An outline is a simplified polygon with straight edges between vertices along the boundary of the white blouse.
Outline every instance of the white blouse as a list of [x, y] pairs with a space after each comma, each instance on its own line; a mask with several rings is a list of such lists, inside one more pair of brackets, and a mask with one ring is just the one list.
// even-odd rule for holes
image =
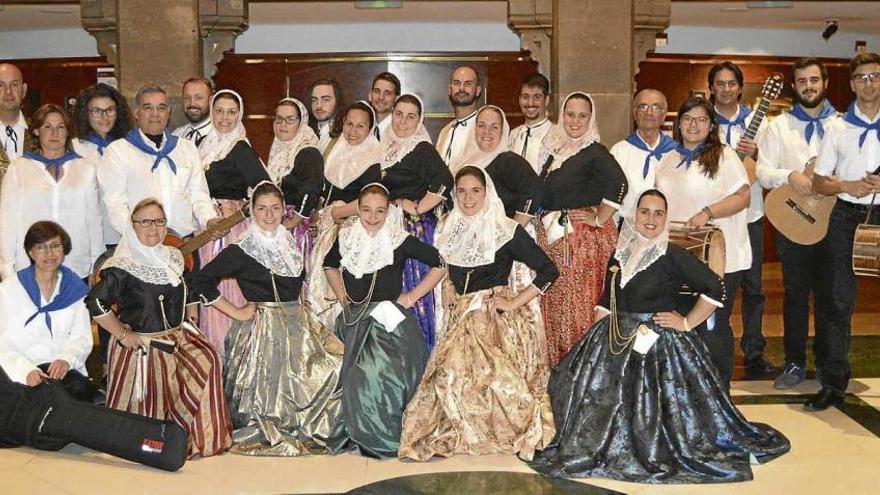
[[[748, 223], [754, 222], [762, 218], [764, 213], [763, 204], [763, 189], [757, 180], [750, 188], [751, 199], [747, 217]], [[722, 143], [728, 145], [735, 153], [736, 145], [745, 133], [745, 129], [738, 126], [731, 127], [731, 136], [730, 143], [726, 142], [726, 135], [729, 126], [719, 125], [718, 132]], [[755, 137], [755, 141], [759, 148], [759, 157], [762, 144], [763, 131], [768, 122], [765, 118], [762, 122]], [[755, 116], [755, 112], [753, 110], [746, 119], [745, 125], [747, 126]]]
[[[799, 120], [787, 112], [774, 118], [764, 130], [761, 139], [761, 146], [757, 162], [756, 173], [758, 180], [763, 187], [769, 189], [775, 188], [788, 183], [788, 178], [792, 171], [802, 172], [810, 158], [818, 156], [819, 149], [823, 138], [819, 137], [818, 131], [814, 131], [809, 144], [805, 138], [805, 130], [808, 123]], [[823, 128], [827, 130], [839, 117], [835, 114], [822, 120]]]
[[[91, 160], [95, 168], [96, 172], [102, 163], [102, 157], [99, 153], [97, 144], [81, 139], [75, 139], [73, 142], [73, 148], [76, 153], [85, 158]], [[100, 203], [102, 215], [103, 235], [105, 244], [117, 244], [121, 238], [120, 234], [111, 226], [106, 206], [102, 200]], [[99, 182], [99, 197], [104, 198], [105, 192], [101, 190]]]
[[[166, 159], [161, 160], [155, 171], [151, 170], [156, 157], [141, 151], [123, 138], [115, 141], [106, 148], [101, 165], [97, 169], [98, 178], [111, 225], [118, 232], [123, 233], [130, 218], [131, 209], [140, 201], [148, 197], [154, 197], [162, 203], [168, 222], [168, 227], [180, 236], [188, 236], [196, 231], [200, 223], [203, 228], [209, 220], [217, 216], [209, 191], [199, 155], [194, 144], [181, 138], [170, 154], [176, 165], [176, 174], [172, 171]], [[157, 149], [154, 143], [141, 132], [142, 138], [147, 145]]]
[[84, 158], [68, 161], [63, 166], [63, 175], [58, 182], [41, 162], [21, 157], [12, 162], [3, 180], [0, 192], [0, 253], [3, 259], [3, 278], [14, 276], [14, 272], [30, 266], [30, 260], [23, 246], [25, 234], [32, 224], [41, 220], [51, 220], [61, 225], [70, 236], [72, 248], [64, 263], [80, 276], [85, 277], [91, 273], [93, 263], [105, 250], [96, 172], [92, 162]]
[[[679, 167], [681, 155], [674, 151], [664, 155], [657, 169], [656, 176], [656, 187], [666, 195], [668, 202], [668, 217], [671, 222], [685, 222], [701, 211], [704, 207], [715, 203], [748, 185], [748, 179], [741, 161], [733, 149], [725, 145], [715, 177], [711, 179], [704, 175], [701, 165], [695, 161], [688, 168], [683, 164]], [[748, 208], [728, 217], [715, 219], [714, 223], [718, 226], [724, 235], [726, 260], [725, 272], [730, 273], [750, 269], [752, 261], [752, 254], [748, 236], [747, 222]]]
[[[45, 314], [40, 314], [25, 327], [25, 322], [36, 312], [36, 308], [16, 276], [4, 280], [0, 286], [0, 364], [14, 382], [25, 383], [27, 374], [35, 369], [39, 364], [50, 363], [54, 360], [59, 359], [67, 361], [71, 369], [86, 375], [85, 363], [93, 347], [93, 341], [90, 319], [86, 305], [81, 301], [61, 310], [50, 312], [52, 323], [52, 331], [51, 335], [45, 321]], [[61, 283], [61, 276], [59, 276], [52, 299], [57, 296]], [[45, 305], [49, 302], [44, 299], [41, 304]]]
[[[627, 193], [622, 202], [621, 207], [614, 215], [615, 220], [622, 218], [632, 218], [635, 213], [635, 203], [641, 193], [654, 186], [656, 171], [659, 164], [658, 160], [652, 157], [649, 163], [648, 174], [643, 176], [644, 165], [648, 152], [638, 148], [623, 139], [610, 148], [610, 152], [618, 162], [626, 177], [628, 185]], [[648, 148], [653, 150], [660, 142], [660, 135], [653, 147], [645, 143]]]
[[[510, 150], [524, 157], [530, 163], [537, 174], [540, 175], [544, 164], [540, 162], [539, 157], [543, 140], [553, 125], [549, 118], [545, 118], [542, 122], [530, 128], [530, 133], [527, 125], [523, 124], [512, 130], [509, 137], [509, 146]], [[525, 154], [522, 153], [524, 145], [527, 148]], [[527, 132], [528, 134], [528, 142], [526, 143]]]
[[[838, 180], [849, 181], [863, 179], [866, 173], [873, 173], [880, 165], [880, 140], [878, 136], [879, 131], [869, 131], [861, 147], [859, 145], [859, 140], [865, 129], [851, 124], [841, 118], [834, 121], [825, 127], [825, 136], [820, 147], [815, 169], [816, 174], [826, 177], [836, 176]], [[870, 194], [861, 198], [857, 198], [845, 193], [841, 193], [837, 196], [842, 200], [853, 203], [864, 204], [871, 204], [874, 195]], [[870, 119], [855, 106], [855, 115], [864, 121], [872, 124], [880, 121], [880, 114], [876, 115], [874, 119]]]

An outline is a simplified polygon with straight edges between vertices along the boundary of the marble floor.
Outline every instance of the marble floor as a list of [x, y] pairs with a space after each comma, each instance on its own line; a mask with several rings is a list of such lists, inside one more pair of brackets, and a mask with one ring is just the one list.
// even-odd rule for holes
[[557, 481], [539, 477], [513, 455], [461, 456], [421, 464], [392, 460], [379, 461], [349, 454], [295, 458], [256, 458], [228, 455], [188, 462], [178, 473], [167, 473], [123, 461], [73, 445], [58, 452], [43, 452], [25, 448], [0, 450], [0, 486], [4, 494], [221, 494], [338, 493], [379, 494], [501, 493], [516, 494], [613, 494], [734, 494], [747, 492], [751, 495], [795, 493], [799, 495], [840, 493], [853, 495], [878, 493], [876, 473], [880, 472], [880, 377], [851, 380], [846, 403], [821, 413], [805, 413], [801, 408], [802, 397], [815, 391], [816, 382], [808, 381], [785, 394], [773, 389], [770, 381], [736, 381], [731, 394], [748, 419], [771, 424], [786, 434], [792, 442], [792, 452], [765, 465], [754, 466], [754, 481], [739, 484], [658, 486], [599, 480]]

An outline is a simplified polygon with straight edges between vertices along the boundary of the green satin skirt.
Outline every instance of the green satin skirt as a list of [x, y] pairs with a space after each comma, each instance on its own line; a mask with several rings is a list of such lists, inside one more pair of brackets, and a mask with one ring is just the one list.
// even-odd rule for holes
[[294, 456], [328, 452], [327, 443], [341, 420], [341, 391], [339, 387], [339, 374], [342, 362], [342, 344], [333, 333], [321, 325], [297, 302], [258, 303], [254, 319], [243, 322], [234, 322], [226, 338], [226, 360], [224, 368], [224, 388], [234, 427], [232, 452], [241, 454], [271, 456]]
[[[406, 317], [391, 332], [369, 315], [379, 303], [374, 302], [367, 305], [351, 305], [336, 321], [336, 333], [346, 346], [341, 374], [342, 392], [342, 421], [329, 448], [336, 452], [354, 448], [364, 455], [380, 458], [396, 457], [401, 433], [403, 412], [418, 386], [428, 358], [426, 347], [418, 322], [411, 312], [398, 305], [397, 309]], [[356, 322], [352, 321], [363, 312], [363, 316]]]

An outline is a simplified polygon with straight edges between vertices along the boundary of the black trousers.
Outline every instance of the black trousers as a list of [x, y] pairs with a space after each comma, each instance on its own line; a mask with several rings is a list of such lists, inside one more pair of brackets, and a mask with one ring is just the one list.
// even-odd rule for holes
[[[845, 393], [851, 373], [848, 357], [849, 353], [851, 329], [851, 318], [854, 310], [857, 287], [857, 280], [852, 268], [852, 250], [855, 231], [859, 223], [864, 223], [869, 209], [865, 207], [838, 200], [831, 214], [829, 229], [826, 238], [829, 256], [828, 269], [829, 291], [826, 323], [819, 334], [821, 354], [821, 374], [822, 386], [830, 388], [839, 393]], [[870, 221], [875, 225], [879, 224], [877, 216], [880, 212], [880, 205]]]
[[724, 281], [728, 296], [724, 306], [716, 310], [707, 322], [697, 327], [697, 332], [701, 336], [709, 351], [713, 363], [719, 371], [719, 376], [725, 388], [729, 390], [732, 376], [734, 357], [734, 338], [730, 321], [731, 309], [733, 305], [731, 294], [732, 289], [740, 285], [748, 270], [744, 270], [725, 274]]
[[742, 272], [742, 277], [737, 285], [728, 284], [728, 296], [730, 308], [735, 301], [737, 287], [741, 287], [743, 298], [741, 307], [743, 327], [743, 332], [740, 342], [740, 346], [746, 359], [750, 359], [762, 356], [766, 343], [762, 332], [763, 312], [765, 298], [762, 293], [763, 236], [763, 219], [760, 219], [748, 224], [749, 240], [753, 258], [751, 268]]
[[784, 341], [785, 361], [802, 367], [806, 367], [806, 346], [808, 335], [810, 297], [812, 292], [814, 308], [814, 324], [816, 328], [816, 336], [814, 340], [813, 351], [817, 369], [822, 367], [822, 347], [819, 338], [827, 333], [824, 329], [827, 311], [825, 307], [829, 299], [827, 276], [827, 244], [825, 240], [813, 245], [806, 246], [792, 242], [783, 235], [778, 233], [775, 238], [777, 251], [782, 267], [784, 295], [783, 304]]
[[[87, 402], [91, 403], [94, 399], [97, 392], [97, 387], [88, 377], [83, 375], [76, 370], [70, 369], [62, 380], [59, 382], [68, 394], [76, 400], [83, 402]], [[49, 363], [44, 363], [37, 366], [44, 372], [48, 374]]]

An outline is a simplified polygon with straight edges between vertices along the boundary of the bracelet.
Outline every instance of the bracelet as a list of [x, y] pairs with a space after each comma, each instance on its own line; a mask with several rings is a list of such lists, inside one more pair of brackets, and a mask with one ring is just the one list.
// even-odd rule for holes
[[704, 206], [701, 211], [707, 215], [709, 221], [710, 221], [714, 220], [714, 216], [709, 206]]
[[127, 328], [125, 328], [121, 337], [119, 337], [119, 340], [124, 340], [124, 339], [127, 335], [129, 331], [129, 329]]
[[686, 332], [689, 332], [691, 329], [689, 323], [688, 325], [687, 317], [685, 316], [683, 316], [683, 324]]
[[599, 219], [598, 214], [597, 214], [594, 220], [594, 223], [595, 227], [600, 228], [602, 227], [602, 225], [599, 221]]

